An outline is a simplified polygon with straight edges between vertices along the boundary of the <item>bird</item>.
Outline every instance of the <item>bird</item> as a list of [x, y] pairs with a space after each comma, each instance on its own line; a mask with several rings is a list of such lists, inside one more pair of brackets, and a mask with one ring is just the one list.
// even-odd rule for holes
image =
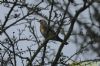
[[[42, 19], [40, 21], [39, 19], [40, 25], [40, 31], [42, 35], [43, 35], [45, 39], [55, 40], [56, 41], [63, 42], [63, 41], [52, 28], [49, 26], [48, 25], [46, 21], [47, 20]], [[69, 42], [65, 42], [65, 45], [69, 44], [67, 43]]]

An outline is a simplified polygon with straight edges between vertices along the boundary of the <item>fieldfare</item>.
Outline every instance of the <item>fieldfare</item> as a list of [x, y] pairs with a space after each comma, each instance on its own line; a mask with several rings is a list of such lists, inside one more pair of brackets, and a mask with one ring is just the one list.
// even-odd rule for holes
[[[40, 24], [40, 31], [42, 35], [43, 35], [45, 39], [55, 40], [58, 41], [63, 42], [63, 40], [57, 35], [56, 37], [56, 33], [50, 26], [49, 28], [45, 20], [41, 19], [43, 20], [39, 20]], [[66, 42], [65, 44], [67, 45], [69, 43]]]

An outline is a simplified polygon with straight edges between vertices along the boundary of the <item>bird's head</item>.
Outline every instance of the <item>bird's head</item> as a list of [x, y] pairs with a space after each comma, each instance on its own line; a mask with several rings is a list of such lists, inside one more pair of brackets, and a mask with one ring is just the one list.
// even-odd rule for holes
[[46, 27], [47, 24], [45, 20], [42, 19], [40, 20], [39, 21], [41, 25], [45, 25]]

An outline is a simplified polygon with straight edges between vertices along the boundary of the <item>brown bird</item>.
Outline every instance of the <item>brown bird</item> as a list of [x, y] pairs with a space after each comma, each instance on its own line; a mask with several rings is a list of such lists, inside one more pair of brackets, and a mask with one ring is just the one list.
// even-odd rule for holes
[[[46, 40], [47, 38], [51, 40], [54, 40], [62, 42], [64, 41], [58, 36], [56, 36], [56, 32], [50, 27], [49, 28], [45, 20], [41, 19], [43, 20], [39, 20], [40, 24], [40, 31], [42, 35], [43, 35]], [[66, 42], [65, 44], [67, 45], [69, 43]]]

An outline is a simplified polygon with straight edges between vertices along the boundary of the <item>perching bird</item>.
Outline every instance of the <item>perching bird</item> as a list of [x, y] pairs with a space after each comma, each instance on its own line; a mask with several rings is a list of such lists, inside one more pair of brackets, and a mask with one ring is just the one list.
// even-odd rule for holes
[[[39, 20], [40, 24], [40, 31], [42, 35], [43, 35], [46, 40], [47, 38], [51, 40], [54, 40], [62, 42], [64, 41], [58, 36], [56, 36], [56, 32], [52, 29], [51, 28], [50, 26], [49, 28], [45, 20], [41, 19], [43, 20]], [[66, 42], [65, 44], [67, 45], [69, 43]]]

